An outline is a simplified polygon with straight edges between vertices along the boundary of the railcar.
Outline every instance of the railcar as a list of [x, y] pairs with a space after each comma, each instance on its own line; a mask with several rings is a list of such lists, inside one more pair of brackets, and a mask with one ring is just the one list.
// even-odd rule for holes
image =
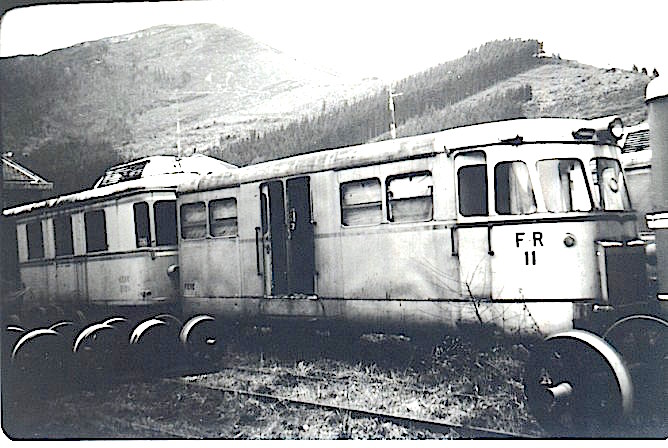
[[[233, 318], [307, 317], [313, 320], [359, 322], [379, 329], [477, 324], [490, 324], [509, 334], [546, 334], [569, 329], [598, 312], [647, 300], [636, 293], [646, 284], [641, 260], [644, 256], [644, 243], [637, 239], [636, 225], [619, 159], [619, 119], [608, 118], [597, 120], [544, 119], [506, 121], [459, 128], [433, 134], [312, 153], [198, 178], [178, 188], [181, 287], [186, 313], [210, 312]], [[618, 274], [623, 260], [625, 276], [621, 282]]]
[[15, 223], [21, 288], [14, 303], [3, 303], [5, 317], [13, 314], [23, 321], [52, 321], [65, 316], [112, 313], [115, 307], [135, 310], [178, 306], [177, 249], [175, 191], [179, 184], [198, 175], [233, 168], [230, 164], [202, 155], [188, 157], [156, 156], [109, 168], [92, 189], [5, 210], [3, 214]]
[[[180, 285], [185, 315], [211, 314], [228, 326], [307, 322], [330, 329], [439, 334], [452, 329], [490, 328], [502, 335], [540, 340], [527, 373], [526, 390], [536, 414], [547, 420], [579, 419], [593, 414], [628, 415], [633, 407], [633, 381], [628, 362], [612, 342], [629, 333], [627, 322], [643, 323], [640, 338], [631, 341], [655, 353], [662, 350], [665, 331], [659, 299], [647, 293], [646, 242], [638, 237], [638, 223], [629, 198], [618, 143], [624, 129], [617, 117], [588, 120], [546, 118], [510, 120], [457, 128], [436, 133], [305, 154], [197, 178], [178, 187]], [[660, 229], [666, 214], [655, 215], [649, 227]], [[645, 323], [660, 325], [659, 333], [645, 332]]]

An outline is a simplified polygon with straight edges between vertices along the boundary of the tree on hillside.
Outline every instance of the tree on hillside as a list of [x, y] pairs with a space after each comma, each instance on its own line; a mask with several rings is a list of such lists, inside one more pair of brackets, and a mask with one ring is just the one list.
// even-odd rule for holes
[[[497, 83], [549, 61], [535, 56], [540, 50], [540, 43], [535, 40], [508, 40], [491, 42], [471, 51], [464, 57], [440, 65], [400, 81], [393, 86], [395, 91], [403, 93], [395, 102], [397, 125], [427, 116], [434, 111], [441, 110], [490, 87]], [[225, 150], [226, 160], [240, 165], [323, 149], [354, 145], [371, 141], [389, 130], [390, 115], [386, 90], [382, 89], [378, 93], [351, 103], [345, 102], [329, 109], [324, 103], [320, 114], [294, 122], [281, 129], [268, 132], [263, 135], [253, 132], [246, 138], [232, 144]], [[518, 112], [508, 112], [505, 108], [498, 113], [499, 118], [505, 118]], [[523, 86], [514, 96], [521, 97], [531, 96]], [[483, 113], [479, 116], [495, 115]]]

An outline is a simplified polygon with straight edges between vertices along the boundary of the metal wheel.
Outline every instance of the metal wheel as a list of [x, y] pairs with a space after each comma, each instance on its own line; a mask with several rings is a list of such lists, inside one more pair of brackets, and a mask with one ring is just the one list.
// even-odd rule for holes
[[603, 333], [603, 338], [614, 347], [623, 357], [628, 366], [636, 388], [636, 402], [639, 413], [646, 421], [648, 416], [664, 416], [667, 410], [668, 396], [668, 322], [655, 316], [649, 315], [633, 315], [618, 320]]
[[525, 390], [532, 413], [546, 430], [559, 436], [591, 436], [614, 435], [620, 421], [631, 413], [633, 405], [633, 387], [630, 375], [619, 353], [601, 338], [592, 333], [580, 330], [571, 330], [550, 336], [544, 340], [542, 345], [533, 353], [527, 372]]
[[632, 315], [618, 320], [605, 331], [602, 336], [606, 341], [617, 349], [628, 362], [634, 362], [653, 363], [665, 359], [668, 354], [668, 322], [655, 316], [649, 315]]

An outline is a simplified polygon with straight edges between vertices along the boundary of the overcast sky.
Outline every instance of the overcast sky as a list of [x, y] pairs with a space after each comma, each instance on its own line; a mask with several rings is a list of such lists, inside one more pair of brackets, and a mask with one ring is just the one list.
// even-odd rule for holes
[[558, 53], [564, 58], [602, 67], [630, 68], [635, 64], [668, 74], [667, 36], [664, 8], [661, 1], [625, 0], [498, 1], [476, 0], [444, 1], [429, 0], [350, 0], [322, 1], [221, 0], [193, 2], [86, 4], [37, 6], [13, 10], [6, 14], [0, 25], [0, 57], [21, 54], [40, 54], [86, 41], [124, 34], [162, 24], [214, 23], [239, 30], [300, 60], [351, 76], [377, 76], [384, 79], [397, 79], [445, 61], [462, 56], [469, 50], [491, 40], [507, 38], [535, 38], [544, 42], [547, 54]]

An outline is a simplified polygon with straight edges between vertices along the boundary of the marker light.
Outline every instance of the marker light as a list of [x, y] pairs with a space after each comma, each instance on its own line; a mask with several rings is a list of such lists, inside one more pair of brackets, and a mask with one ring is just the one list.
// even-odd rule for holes
[[565, 246], [568, 247], [572, 247], [574, 246], [576, 242], [575, 238], [571, 233], [567, 234], [563, 241]]
[[618, 117], [617, 117], [608, 125], [608, 129], [612, 136], [618, 140], [622, 137], [623, 133], [623, 124], [622, 120]]
[[572, 133], [573, 137], [577, 140], [589, 140], [593, 138], [596, 134], [596, 130], [591, 128], [582, 128]]

